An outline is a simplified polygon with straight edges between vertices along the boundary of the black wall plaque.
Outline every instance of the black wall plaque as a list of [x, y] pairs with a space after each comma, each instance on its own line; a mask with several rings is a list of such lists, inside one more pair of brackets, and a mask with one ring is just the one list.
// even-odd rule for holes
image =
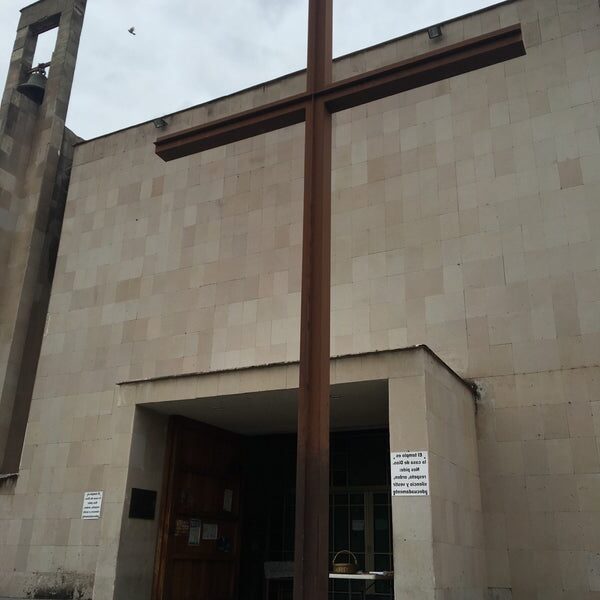
[[155, 518], [155, 512], [157, 492], [152, 490], [147, 490], [136, 488], [132, 488], [129, 514], [129, 518], [152, 520]]

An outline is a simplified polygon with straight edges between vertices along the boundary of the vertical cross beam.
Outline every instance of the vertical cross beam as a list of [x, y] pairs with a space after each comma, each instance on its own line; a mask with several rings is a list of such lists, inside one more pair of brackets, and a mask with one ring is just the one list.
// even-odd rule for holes
[[316, 94], [332, 81], [332, 0], [310, 0], [309, 5], [307, 91], [310, 95], [306, 110], [305, 170], [303, 228], [302, 294], [300, 349], [300, 371], [298, 411], [294, 600], [326, 600], [328, 592], [329, 457], [330, 313], [331, 168], [332, 134], [332, 118], [324, 102]]
[[308, 46], [307, 67], [307, 92], [312, 93], [317, 92], [332, 81], [332, 45], [333, 15], [332, 0], [309, 0]]

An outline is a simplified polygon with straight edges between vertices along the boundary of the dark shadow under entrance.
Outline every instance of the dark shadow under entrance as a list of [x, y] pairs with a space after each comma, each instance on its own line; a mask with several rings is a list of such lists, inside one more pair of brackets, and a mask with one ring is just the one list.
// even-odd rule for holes
[[[244, 508], [239, 595], [240, 600], [292, 600], [292, 581], [284, 577], [294, 558], [295, 483], [296, 439], [294, 435], [256, 437], [245, 440], [244, 482], [243, 487]], [[331, 439], [330, 476], [330, 531], [329, 536], [330, 564], [338, 551], [350, 551], [356, 558], [361, 571], [389, 571], [393, 569], [389, 471], [389, 437], [387, 429], [333, 433]], [[363, 599], [364, 581], [331, 580], [329, 600], [355, 600]], [[374, 584], [367, 592], [366, 598], [382, 600], [392, 600], [392, 583], [383, 581]], [[354, 560], [346, 554], [338, 557], [339, 561], [348, 562]]]

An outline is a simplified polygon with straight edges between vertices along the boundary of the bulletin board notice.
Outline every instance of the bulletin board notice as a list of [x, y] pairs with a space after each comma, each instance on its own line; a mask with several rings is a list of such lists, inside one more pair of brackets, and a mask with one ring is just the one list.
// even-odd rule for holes
[[87, 491], [84, 495], [81, 519], [86, 520], [99, 519], [101, 515], [102, 502], [103, 496], [103, 491]]
[[391, 490], [392, 496], [429, 496], [429, 484], [428, 451], [419, 451], [391, 452]]

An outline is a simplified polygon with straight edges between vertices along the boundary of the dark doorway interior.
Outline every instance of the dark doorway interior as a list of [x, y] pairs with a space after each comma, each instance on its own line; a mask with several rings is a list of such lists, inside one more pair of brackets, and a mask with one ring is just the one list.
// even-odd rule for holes
[[[389, 461], [389, 434], [387, 429], [333, 433], [331, 439], [330, 482], [330, 563], [339, 550], [349, 550], [355, 555], [360, 569], [367, 571], [387, 571], [393, 569]], [[294, 543], [296, 444], [295, 434], [244, 438], [243, 467], [243, 516], [240, 573], [240, 600], [258, 600], [268, 597], [265, 581], [265, 563], [291, 563], [294, 558]], [[364, 581], [330, 581], [330, 600], [358, 600], [363, 597]], [[278, 579], [269, 581], [268, 600], [287, 600], [292, 598], [292, 580]], [[393, 596], [391, 582], [380, 582], [370, 588], [366, 597], [370, 600], [391, 600]]]

